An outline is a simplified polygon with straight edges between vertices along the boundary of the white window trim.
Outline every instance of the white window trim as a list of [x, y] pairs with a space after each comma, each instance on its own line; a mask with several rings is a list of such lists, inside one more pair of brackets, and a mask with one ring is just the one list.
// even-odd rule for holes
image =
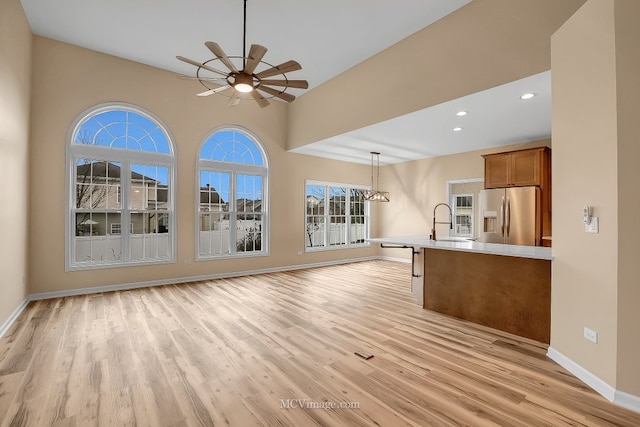
[[[256, 135], [244, 127], [238, 126], [218, 126], [205, 137], [200, 145], [196, 159], [195, 194], [196, 203], [194, 221], [195, 227], [195, 243], [194, 250], [196, 261], [205, 261], [240, 258], [264, 257], [270, 255], [270, 223], [269, 190], [270, 162], [265, 148]], [[238, 252], [234, 250], [230, 253], [217, 255], [200, 253], [200, 171], [230, 173], [229, 191], [230, 197], [235, 197], [236, 177], [239, 174], [257, 175], [262, 177], [263, 186], [262, 191], [262, 213], [263, 217], [262, 246], [262, 251]], [[201, 150], [208, 139], [216, 133], [225, 130], [241, 132], [253, 140], [262, 155], [263, 165], [255, 165], [200, 159]], [[230, 229], [236, 229], [233, 223], [234, 219], [230, 218]]]
[[[174, 139], [167, 127], [160, 119], [145, 109], [131, 104], [121, 103], [108, 103], [95, 106], [86, 110], [77, 117], [68, 131], [66, 150], [66, 177], [65, 244], [65, 271], [87, 270], [161, 264], [170, 264], [176, 262], [176, 235], [177, 213], [175, 207], [175, 154]], [[85, 263], [79, 263], [75, 261], [75, 248], [73, 239], [75, 235], [75, 219], [71, 214], [74, 209], [73, 202], [73, 195], [75, 191], [75, 171], [77, 159], [82, 159], [117, 162], [121, 163], [121, 200], [129, 200], [129, 182], [131, 173], [130, 164], [151, 165], [169, 168], [168, 180], [169, 192], [168, 206], [170, 234], [168, 247], [169, 256], [163, 259], [130, 260], [119, 262]], [[171, 154], [89, 145], [75, 144], [73, 139], [80, 125], [90, 116], [117, 109], [128, 111], [144, 116], [155, 122], [167, 136]], [[130, 221], [127, 214], [131, 210], [127, 207], [121, 206], [121, 220], [122, 228], [129, 227]], [[128, 255], [128, 244], [124, 244], [123, 259]]]
[[[452, 215], [453, 213], [453, 194], [452, 189], [453, 185], [458, 184], [484, 182], [484, 178], [480, 177], [476, 178], [470, 178], [462, 179], [448, 180], [447, 183], [446, 193], [448, 202], [452, 209]], [[480, 218], [475, 217], [476, 214], [475, 205], [477, 201], [474, 196], [473, 218], [472, 216], [473, 227], [473, 231], [475, 235], [481, 228], [480, 222]], [[452, 230], [447, 230], [448, 236], [454, 237], [454, 235], [448, 233]], [[476, 236], [470, 236], [475, 238]]]
[[[328, 193], [328, 188], [333, 187], [346, 188], [348, 194], [351, 189], [362, 190], [371, 190], [371, 185], [366, 185], [350, 184], [313, 180], [305, 180], [303, 202], [304, 200], [304, 235], [303, 246], [306, 252], [317, 252], [371, 247], [371, 245], [368, 241], [370, 234], [371, 221], [370, 210], [370, 201], [364, 201], [365, 211], [365, 242], [361, 243], [350, 243], [350, 236], [347, 234], [347, 240], [349, 243], [337, 245], [332, 245], [328, 244], [329, 238], [329, 227], [325, 227], [325, 242], [324, 246], [308, 247], [306, 239], [307, 209], [307, 187], [310, 185], [321, 186], [325, 186], [325, 197]], [[350, 200], [347, 196], [346, 217], [346, 223], [350, 224], [350, 220], [351, 216], [349, 206]], [[329, 216], [328, 209], [325, 209], [324, 217], [327, 224]]]

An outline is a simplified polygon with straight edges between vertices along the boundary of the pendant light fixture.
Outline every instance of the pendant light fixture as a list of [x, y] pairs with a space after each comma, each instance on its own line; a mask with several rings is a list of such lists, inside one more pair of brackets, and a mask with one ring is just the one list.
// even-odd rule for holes
[[[364, 198], [366, 201], [385, 202], [389, 202], [389, 192], [379, 191], [379, 178], [380, 174], [379, 167], [379, 160], [380, 152], [371, 152], [371, 184], [372, 190], [366, 191], [364, 194]], [[374, 184], [374, 168], [376, 174], [375, 187]], [[374, 156], [376, 160], [375, 167], [374, 165]]]

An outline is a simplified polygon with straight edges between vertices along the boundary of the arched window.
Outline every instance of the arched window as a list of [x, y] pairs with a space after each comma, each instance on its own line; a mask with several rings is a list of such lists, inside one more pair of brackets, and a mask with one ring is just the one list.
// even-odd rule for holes
[[199, 259], [257, 255], [264, 255], [268, 253], [268, 229], [267, 190], [268, 168], [266, 156], [257, 139], [244, 129], [236, 128], [223, 128], [212, 133], [205, 141], [200, 152], [199, 160], [198, 217], [198, 255]]
[[68, 170], [67, 269], [90, 268], [164, 262], [174, 261], [174, 197], [173, 192], [174, 158], [171, 140], [167, 131], [158, 120], [138, 108], [121, 104], [109, 104], [94, 108], [84, 114], [76, 121], [68, 148]]

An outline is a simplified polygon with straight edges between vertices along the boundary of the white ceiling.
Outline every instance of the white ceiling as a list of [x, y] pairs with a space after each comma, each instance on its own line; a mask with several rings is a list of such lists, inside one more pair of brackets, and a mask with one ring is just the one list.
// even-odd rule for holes
[[[196, 68], [175, 59], [178, 54], [201, 62], [213, 56], [204, 45], [205, 41], [215, 41], [230, 55], [242, 55], [243, 0], [67, 0], [60, 2], [45, 0], [21, 0], [33, 33], [182, 74], [193, 75]], [[294, 58], [304, 69], [286, 76], [309, 81], [310, 90], [470, 2], [465, 0], [247, 0], [247, 44], [260, 44], [268, 48], [264, 62], [278, 64]], [[549, 137], [551, 130], [550, 74], [545, 73], [525, 79], [299, 148], [297, 152], [361, 163], [370, 162], [369, 151], [381, 151], [380, 164], [391, 163]], [[524, 91], [534, 91], [538, 96], [526, 102], [517, 98]], [[459, 118], [454, 115], [460, 108], [470, 112], [466, 117]], [[450, 132], [456, 124], [465, 128], [460, 132]], [[295, 95], [303, 95], [306, 91], [298, 90]]]
[[[368, 164], [371, 160], [370, 151], [380, 152], [380, 164], [382, 165], [518, 143], [550, 138], [551, 134], [551, 71], [542, 73], [395, 118], [297, 148], [292, 151], [304, 154]], [[526, 100], [519, 99], [525, 93], [536, 94], [533, 98]], [[461, 111], [466, 111], [467, 115], [461, 117], [456, 114]], [[453, 132], [455, 127], [462, 127], [461, 131]]]

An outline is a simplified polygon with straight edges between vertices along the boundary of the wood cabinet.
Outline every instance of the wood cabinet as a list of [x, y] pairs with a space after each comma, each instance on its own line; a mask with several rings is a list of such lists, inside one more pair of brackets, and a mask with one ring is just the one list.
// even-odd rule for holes
[[450, 250], [430, 249], [426, 248], [424, 258], [424, 278], [423, 307], [427, 309], [546, 343], [550, 343], [551, 307], [551, 261], [544, 260]]
[[[486, 189], [529, 186], [538, 186], [540, 190], [540, 205], [538, 209], [538, 215], [541, 225], [540, 236], [551, 236], [551, 149], [545, 146], [536, 148], [483, 155], [485, 163], [485, 181], [484, 185]], [[542, 243], [546, 246], [551, 246], [551, 239]]]
[[545, 185], [546, 176], [550, 168], [550, 149], [547, 147], [541, 147], [530, 149], [484, 155], [485, 163], [485, 188], [501, 188], [517, 186], [541, 186]]

